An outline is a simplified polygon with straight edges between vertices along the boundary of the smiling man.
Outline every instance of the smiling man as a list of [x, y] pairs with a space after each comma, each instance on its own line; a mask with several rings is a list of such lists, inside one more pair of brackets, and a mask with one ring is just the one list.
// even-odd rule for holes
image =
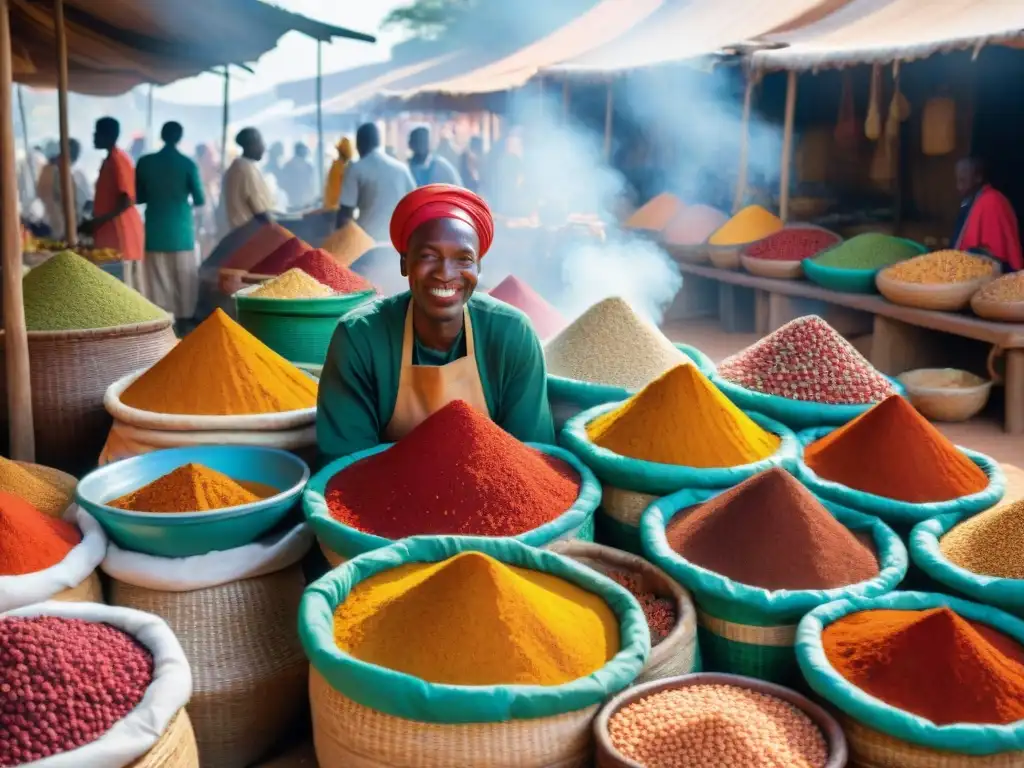
[[464, 400], [521, 441], [554, 443], [554, 430], [546, 392], [546, 374], [540, 341], [524, 313], [485, 295], [475, 295], [482, 260], [494, 236], [493, 218], [487, 204], [472, 192], [449, 184], [426, 185], [406, 196], [396, 208], [390, 224], [391, 241], [400, 255], [401, 274], [409, 279], [409, 291], [355, 309], [341, 320], [332, 340], [319, 387], [317, 430], [320, 451], [331, 459], [403, 437], [431, 414], [456, 399]]

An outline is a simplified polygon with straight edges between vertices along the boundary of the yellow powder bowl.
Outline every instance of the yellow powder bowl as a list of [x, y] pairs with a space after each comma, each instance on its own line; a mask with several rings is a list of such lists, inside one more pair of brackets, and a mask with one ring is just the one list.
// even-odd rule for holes
[[[650, 653], [649, 631], [641, 609], [626, 591], [569, 558], [506, 539], [422, 536], [368, 552], [330, 572], [306, 590], [299, 612], [299, 635], [311, 665], [310, 696], [317, 758], [321, 765], [353, 765], [359, 761], [383, 765], [402, 765], [401, 756], [421, 751], [426, 738], [435, 763], [463, 768], [486, 768], [506, 762], [508, 753], [528, 765], [582, 765], [594, 750], [592, 720], [604, 699], [634, 683]], [[515, 573], [539, 589], [586, 594], [584, 599], [613, 622], [614, 644], [607, 644], [603, 628], [586, 631], [582, 640], [605, 646], [608, 657], [595, 674], [552, 685], [442, 685], [364, 661], [338, 646], [335, 619], [368, 582], [386, 590], [416, 571], [428, 575], [429, 588], [442, 603], [416, 606], [409, 591], [397, 596], [387, 609], [398, 608], [405, 617], [400, 627], [380, 628], [391, 636], [375, 640], [384, 648], [389, 643], [408, 649], [410, 637], [426, 645], [443, 632], [444, 614], [453, 622], [473, 621], [477, 616], [456, 598], [480, 585], [474, 577], [484, 578], [484, 590], [497, 590], [497, 596], [519, 619], [515, 591], [509, 592], [508, 574]], [[543, 612], [532, 612], [533, 633], [567, 630], [555, 614], [543, 619]], [[466, 643], [457, 654], [467, 662], [487, 649]], [[510, 668], [529, 661], [509, 659]]]
[[741, 251], [744, 246], [762, 239], [782, 229], [785, 225], [779, 217], [759, 205], [749, 205], [739, 211], [709, 237], [707, 250], [711, 263], [716, 267], [721, 269], [738, 270], [741, 265]]

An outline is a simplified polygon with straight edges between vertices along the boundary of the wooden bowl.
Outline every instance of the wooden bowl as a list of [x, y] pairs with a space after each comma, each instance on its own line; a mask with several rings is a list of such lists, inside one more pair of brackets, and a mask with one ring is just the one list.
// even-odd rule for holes
[[970, 300], [970, 307], [976, 315], [985, 319], [1002, 322], [1019, 323], [1024, 323], [1024, 301], [1016, 301], [1010, 302], [987, 300], [982, 298], [976, 293]]
[[979, 413], [986, 405], [990, 395], [993, 382], [964, 370], [949, 368], [919, 369], [906, 372], [897, 377], [906, 390], [907, 396], [916, 409], [930, 421], [951, 422], [966, 421]]
[[604, 705], [594, 721], [594, 732], [597, 745], [597, 768], [644, 768], [640, 764], [623, 756], [612, 744], [608, 729], [609, 720], [616, 712], [633, 702], [655, 693], [696, 685], [729, 685], [771, 695], [793, 704], [811, 719], [822, 732], [829, 750], [829, 756], [824, 768], [844, 768], [848, 760], [848, 751], [845, 736], [835, 719], [822, 708], [805, 697], [789, 689], [757, 679], [734, 675], [714, 673], [698, 673], [655, 681], [630, 688], [620, 693]]
[[757, 258], [741, 254], [741, 264], [744, 269], [752, 274], [763, 277], [778, 279], [796, 280], [803, 277], [803, 260], [774, 260]]
[[950, 284], [924, 284], [908, 283], [896, 280], [887, 275], [890, 266], [876, 275], [876, 284], [881, 294], [892, 303], [922, 309], [942, 311], [958, 311], [968, 306], [972, 297], [976, 291], [996, 277], [993, 275], [965, 282]]
[[678, 262], [692, 264], [706, 264], [710, 262], [707, 244], [683, 245], [675, 245], [666, 243], [664, 246], [665, 250]]
[[706, 246], [709, 259], [712, 265], [719, 269], [732, 270], [739, 270], [741, 265], [740, 257], [743, 245], [717, 246], [710, 245]]

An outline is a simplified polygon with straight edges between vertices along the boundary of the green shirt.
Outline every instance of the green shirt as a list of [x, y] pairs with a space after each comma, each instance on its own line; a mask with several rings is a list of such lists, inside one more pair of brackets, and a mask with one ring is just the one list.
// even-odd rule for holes
[[[331, 342], [319, 386], [317, 432], [320, 451], [328, 458], [337, 458], [386, 442], [383, 433], [392, 417], [398, 392], [403, 336], [410, 293], [405, 293], [375, 301], [350, 312], [340, 321]], [[468, 305], [474, 336], [476, 360], [491, 420], [523, 442], [555, 443], [554, 427], [547, 397], [545, 364], [540, 342], [527, 317], [517, 309], [484, 295], [471, 296]], [[449, 353], [440, 353], [415, 344], [413, 363], [419, 365], [442, 365], [466, 355], [465, 337], [461, 333]]]
[[149, 252], [176, 252], [193, 250], [195, 244], [192, 206], [200, 207], [205, 204], [205, 198], [197, 164], [173, 147], [166, 146], [159, 151], [139, 159], [136, 171], [136, 203], [146, 205], [145, 218], [145, 249]]

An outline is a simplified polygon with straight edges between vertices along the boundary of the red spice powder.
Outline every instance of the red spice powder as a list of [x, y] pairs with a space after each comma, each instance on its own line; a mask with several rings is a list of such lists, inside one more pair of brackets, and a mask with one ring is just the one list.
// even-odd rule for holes
[[564, 318], [541, 296], [528, 285], [511, 274], [490, 291], [491, 296], [519, 309], [529, 317], [538, 335], [542, 340], [552, 337], [562, 330], [567, 324]]
[[958, 723], [1006, 724], [1024, 719], [1024, 646], [1012, 638], [985, 624], [967, 620], [946, 607], [921, 611], [893, 610], [871, 610], [850, 614], [824, 628], [822, 639], [827, 658], [839, 674], [869, 694], [897, 708], [919, 715], [938, 725]]
[[290, 265], [290, 268], [298, 268], [315, 278], [319, 282], [331, 288], [341, 294], [349, 294], [373, 289], [373, 285], [360, 275], [342, 265], [324, 249], [313, 249], [308, 251]]
[[770, 590], [831, 589], [872, 579], [879, 574], [879, 565], [873, 552], [842, 524], [795, 478], [778, 467], [760, 473], [703, 504], [678, 513], [669, 523], [666, 534], [670, 547], [692, 563], [741, 583]]
[[265, 258], [249, 269], [250, 273], [257, 275], [279, 275], [290, 269], [297, 260], [312, 247], [297, 237], [293, 237], [280, 245]]
[[804, 462], [819, 476], [852, 488], [888, 498], [914, 503], [948, 501], [985, 490], [989, 480], [982, 470], [922, 416], [902, 397], [894, 394], [852, 421], [805, 448]]
[[620, 570], [610, 570], [605, 574], [611, 579], [629, 591], [637, 600], [640, 604], [650, 631], [652, 646], [656, 646], [668, 636], [677, 622], [675, 603], [671, 599], [659, 596], [645, 589], [643, 582], [639, 574], [633, 572]]
[[223, 264], [222, 268], [248, 271], [252, 267], [267, 257], [275, 250], [294, 236], [291, 232], [278, 224], [271, 222], [260, 227], [240, 246], [231, 255]]
[[808, 227], [788, 227], [748, 247], [745, 252], [748, 256], [767, 260], [796, 261], [811, 257], [840, 241], [838, 236], [830, 232]]
[[328, 482], [325, 495], [331, 516], [358, 530], [393, 539], [420, 534], [514, 536], [536, 528], [560, 516], [574, 504], [579, 492], [580, 479], [570, 465], [526, 446], [463, 401], [456, 400], [438, 411], [389, 449], [347, 467]]
[[54, 566], [65, 558], [74, 546], [80, 543], [82, 537], [77, 528], [66, 521], [48, 516], [17, 496], [0, 491], [0, 576], [12, 576], [38, 572]]

